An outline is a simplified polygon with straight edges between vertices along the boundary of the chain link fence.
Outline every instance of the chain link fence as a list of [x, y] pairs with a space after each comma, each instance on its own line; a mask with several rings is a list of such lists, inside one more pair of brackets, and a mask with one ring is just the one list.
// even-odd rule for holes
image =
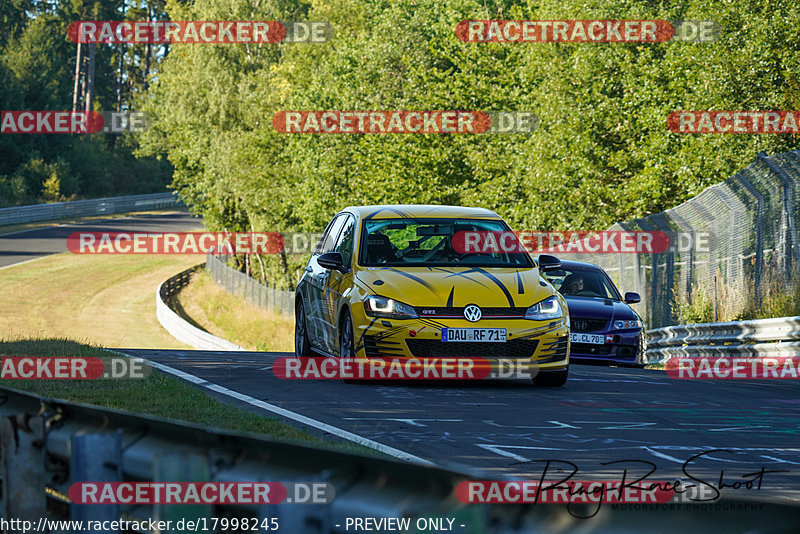
[[650, 329], [679, 323], [678, 308], [702, 296], [714, 302], [714, 315], [718, 315], [717, 304], [726, 306], [725, 314], [733, 317], [761, 298], [765, 284], [786, 288], [796, 280], [795, 273], [800, 263], [796, 218], [800, 212], [797, 188], [800, 181], [800, 153], [796, 150], [768, 157], [763, 151], [753, 163], [721, 183], [705, 189], [701, 194], [674, 208], [641, 219], [615, 224], [608, 230], [625, 231], [663, 231], [671, 238], [668, 251], [656, 253], [580, 254], [557, 254], [561, 258], [593, 263], [605, 268], [622, 292], [633, 291], [641, 293], [642, 301], [635, 309], [645, 318]]
[[206, 258], [206, 271], [215, 283], [223, 287], [229, 292], [240, 297], [258, 307], [289, 316], [294, 316], [294, 292], [266, 286], [246, 274], [228, 266], [222, 258], [209, 253]]

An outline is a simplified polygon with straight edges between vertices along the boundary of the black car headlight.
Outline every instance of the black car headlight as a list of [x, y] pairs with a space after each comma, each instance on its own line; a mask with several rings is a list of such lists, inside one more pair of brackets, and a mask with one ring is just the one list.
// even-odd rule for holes
[[366, 298], [364, 302], [365, 306], [365, 312], [367, 316], [394, 319], [412, 319], [419, 318], [413, 306], [388, 298], [374, 295]]
[[548, 320], [561, 318], [563, 315], [563, 310], [558, 300], [555, 296], [551, 296], [528, 308], [525, 314], [525, 319], [536, 320]]

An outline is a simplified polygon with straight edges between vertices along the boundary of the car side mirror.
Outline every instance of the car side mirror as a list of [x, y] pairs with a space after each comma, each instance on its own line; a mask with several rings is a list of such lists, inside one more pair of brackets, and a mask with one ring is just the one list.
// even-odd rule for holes
[[545, 272], [553, 271], [561, 268], [562, 266], [561, 261], [556, 257], [551, 255], [543, 254], [538, 256], [538, 262], [540, 271]]
[[322, 267], [329, 270], [336, 270], [342, 272], [346, 272], [343, 263], [343, 258], [341, 252], [328, 252], [317, 257], [317, 263]]
[[639, 294], [635, 292], [626, 292], [624, 297], [624, 301], [628, 304], [633, 304], [638, 303], [642, 300]]

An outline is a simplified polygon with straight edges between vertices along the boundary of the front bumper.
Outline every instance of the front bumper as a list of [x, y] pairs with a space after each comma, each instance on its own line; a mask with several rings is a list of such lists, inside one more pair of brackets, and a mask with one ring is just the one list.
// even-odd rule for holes
[[572, 343], [571, 350], [571, 358], [574, 360], [597, 361], [630, 364], [642, 364], [641, 331], [613, 331], [611, 332], [590, 332], [605, 336], [608, 341], [604, 344]]
[[[468, 358], [507, 359], [522, 361], [539, 369], [563, 369], [568, 365], [570, 348], [568, 323], [564, 318], [552, 321], [533, 321], [522, 319], [484, 319], [477, 323], [454, 319], [438, 320], [427, 318], [398, 320], [376, 318], [365, 316], [359, 318], [354, 317], [356, 340], [356, 356], [362, 358]], [[444, 328], [505, 328], [507, 333], [507, 342], [442, 342], [442, 330]]]

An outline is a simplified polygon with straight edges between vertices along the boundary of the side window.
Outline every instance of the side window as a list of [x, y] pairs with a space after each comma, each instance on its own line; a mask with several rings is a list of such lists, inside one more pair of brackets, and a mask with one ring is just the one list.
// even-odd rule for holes
[[314, 252], [314, 255], [320, 255], [331, 251], [341, 228], [345, 221], [346, 215], [339, 215], [333, 219], [324, 233]]
[[348, 215], [344, 224], [341, 232], [332, 251], [339, 252], [342, 254], [343, 259], [343, 263], [346, 268], [350, 267], [353, 251], [355, 228], [355, 218]]

